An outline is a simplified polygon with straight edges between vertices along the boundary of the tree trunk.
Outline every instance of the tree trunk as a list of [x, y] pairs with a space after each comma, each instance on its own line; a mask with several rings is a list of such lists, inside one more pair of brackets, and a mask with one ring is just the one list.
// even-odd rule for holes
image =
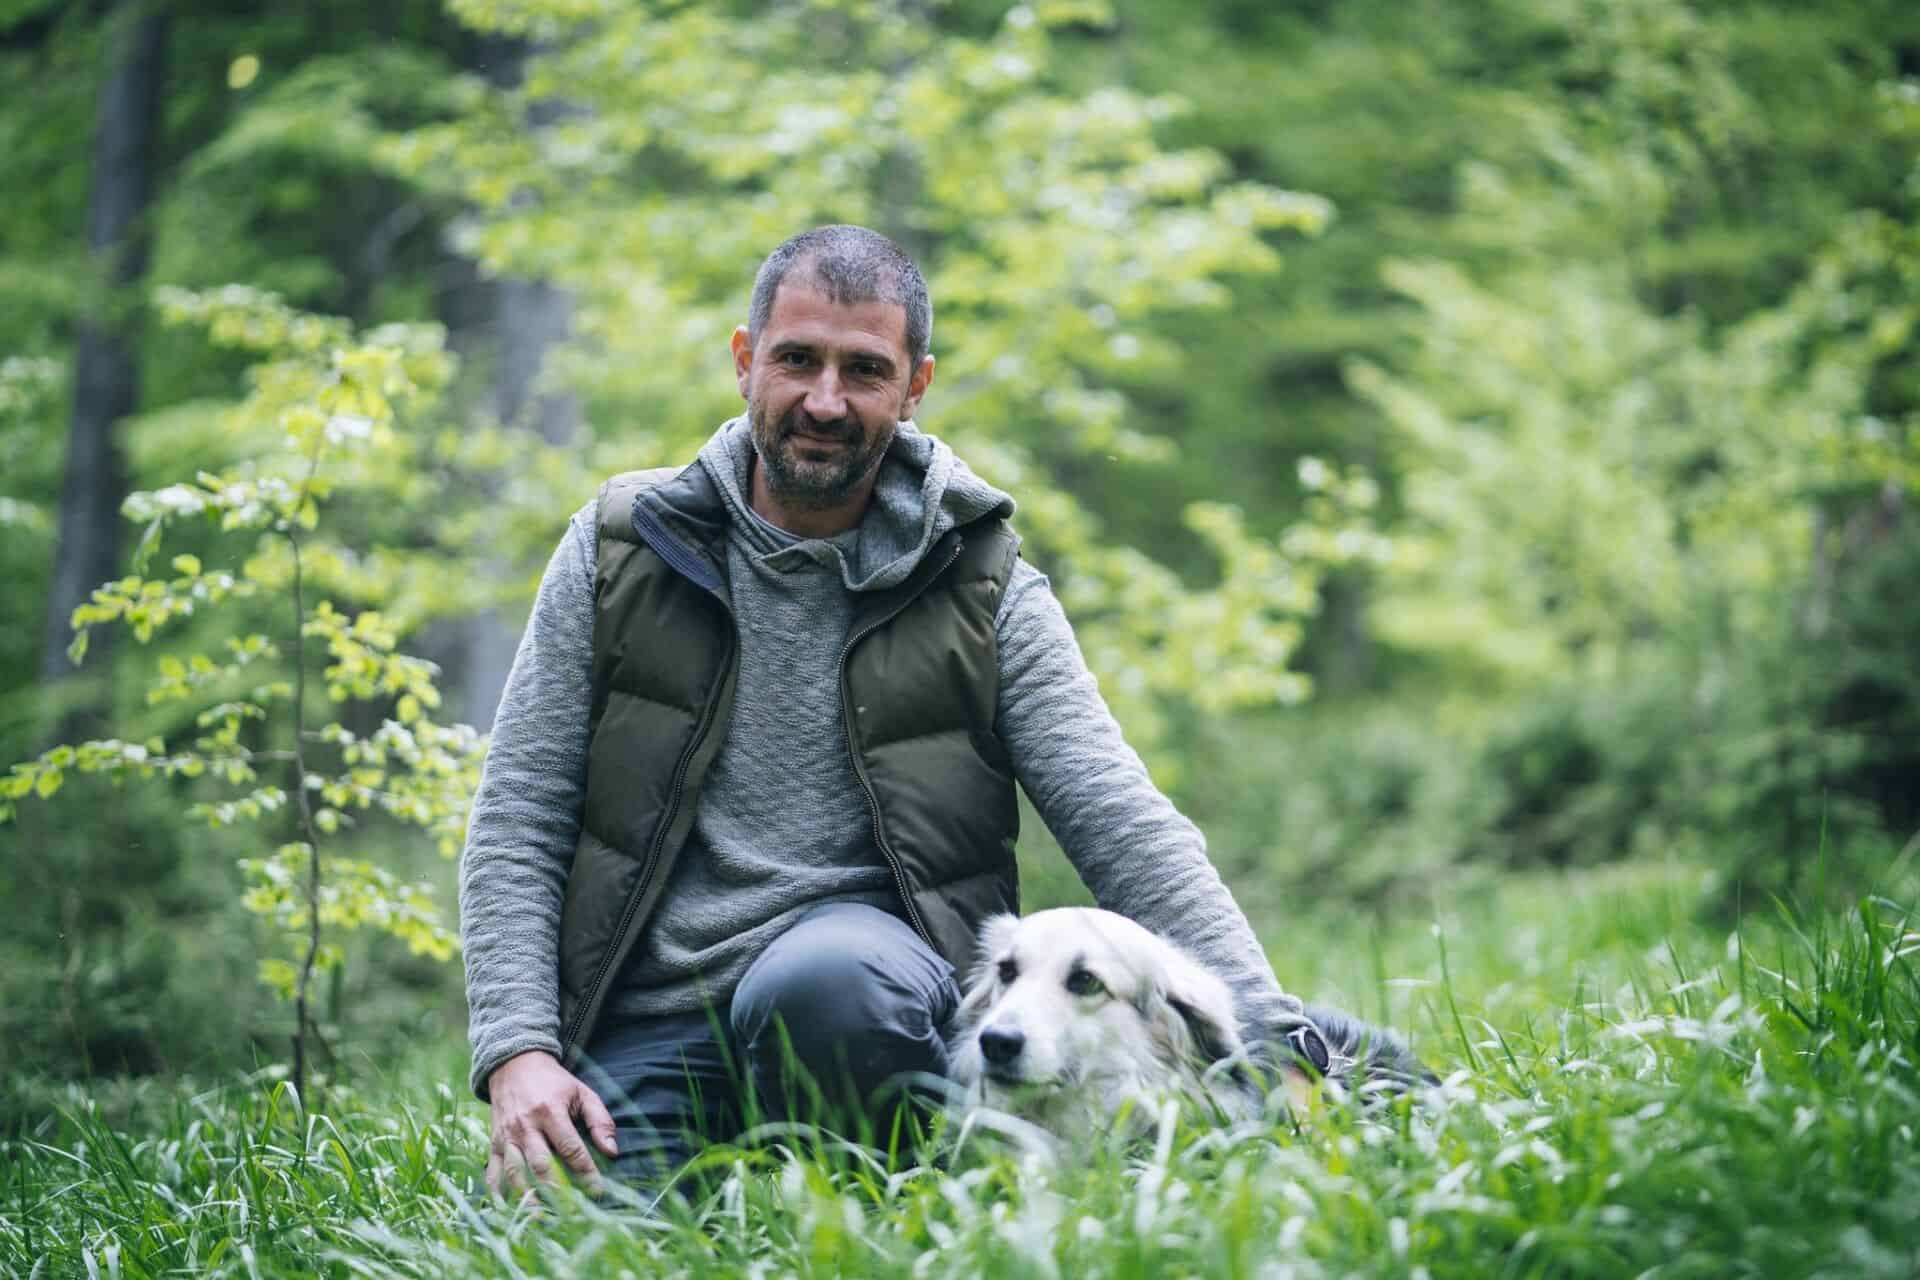
[[[509, 279], [499, 281], [493, 290], [497, 365], [491, 401], [502, 424], [533, 430], [549, 443], [564, 443], [573, 437], [579, 420], [578, 403], [571, 394], [541, 391], [537, 383], [549, 352], [569, 335], [572, 315], [571, 294], [544, 281]], [[466, 619], [463, 628], [458, 693], [463, 719], [483, 729], [490, 728], [516, 652], [524, 616], [518, 611], [489, 610]], [[510, 567], [503, 563], [490, 566], [493, 572], [506, 573]], [[556, 514], [556, 526], [569, 513]]]
[[[550, 444], [569, 442], [578, 430], [580, 411], [576, 398], [568, 393], [543, 390], [538, 383], [549, 354], [570, 335], [574, 304], [569, 292], [544, 280], [510, 278], [497, 281], [490, 290], [492, 343], [495, 365], [491, 401], [492, 412], [503, 425], [532, 430]], [[490, 727], [516, 651], [524, 616], [491, 610], [464, 620], [460, 642], [460, 670], [457, 683], [458, 717], [483, 729]], [[497, 39], [483, 42], [481, 56], [488, 79], [508, 89], [521, 81], [531, 48], [523, 42]], [[543, 100], [530, 106], [527, 127], [538, 130], [567, 113], [564, 104]], [[501, 563], [492, 570], [504, 574], [509, 568]]]
[[[98, 293], [85, 308], [76, 329], [72, 413], [41, 662], [43, 681], [69, 675], [70, 614], [98, 584], [119, 575], [120, 516], [127, 480], [115, 437], [116, 423], [137, 408], [139, 304], [133, 293], [146, 272], [149, 243], [145, 219], [154, 191], [168, 21], [157, 9], [136, 1], [119, 6], [109, 19], [108, 60], [92, 143], [92, 180], [87, 213], [88, 246], [98, 274]], [[62, 728], [79, 726], [70, 715]]]

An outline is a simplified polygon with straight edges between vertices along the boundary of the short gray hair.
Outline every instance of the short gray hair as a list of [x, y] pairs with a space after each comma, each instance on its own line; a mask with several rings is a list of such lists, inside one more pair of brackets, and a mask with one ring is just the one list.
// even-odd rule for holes
[[925, 278], [907, 253], [889, 238], [861, 226], [838, 224], [816, 228], [787, 239], [766, 258], [756, 274], [749, 315], [749, 337], [756, 343], [768, 322], [779, 287], [795, 267], [804, 268], [807, 282], [841, 305], [874, 301], [898, 304], [905, 310], [905, 336], [910, 368], [917, 367], [930, 348], [932, 309]]

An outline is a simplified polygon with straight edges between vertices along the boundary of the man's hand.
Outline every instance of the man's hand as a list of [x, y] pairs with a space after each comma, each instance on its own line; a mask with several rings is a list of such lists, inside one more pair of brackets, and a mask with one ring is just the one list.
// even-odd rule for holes
[[599, 1190], [600, 1177], [592, 1155], [579, 1133], [582, 1125], [608, 1158], [616, 1154], [614, 1121], [600, 1098], [556, 1059], [545, 1051], [530, 1051], [512, 1057], [494, 1069], [487, 1080], [491, 1104], [491, 1143], [485, 1178], [490, 1191], [498, 1198], [508, 1188], [529, 1192], [528, 1172], [541, 1182], [553, 1181], [555, 1155], [591, 1190]]

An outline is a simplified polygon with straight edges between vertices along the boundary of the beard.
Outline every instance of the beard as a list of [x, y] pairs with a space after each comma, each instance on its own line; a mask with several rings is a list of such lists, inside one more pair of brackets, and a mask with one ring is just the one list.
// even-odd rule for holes
[[[896, 433], [892, 421], [871, 432], [852, 416], [830, 421], [815, 420], [796, 404], [774, 421], [761, 404], [749, 403], [749, 418], [753, 444], [773, 496], [783, 503], [799, 507], [831, 508], [847, 500], [877, 469]], [[840, 443], [826, 458], [804, 456], [801, 451], [809, 442], [795, 438], [801, 433]]]

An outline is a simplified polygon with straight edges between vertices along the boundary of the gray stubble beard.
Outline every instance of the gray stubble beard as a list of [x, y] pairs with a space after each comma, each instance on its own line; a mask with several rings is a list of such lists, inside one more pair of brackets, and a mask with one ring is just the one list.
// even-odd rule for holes
[[849, 449], [839, 463], [796, 463], [786, 439], [798, 427], [800, 411], [796, 405], [776, 422], [769, 422], [760, 406], [749, 403], [749, 419], [754, 450], [773, 495], [783, 503], [806, 508], [831, 508], [843, 502], [877, 470], [896, 432], [892, 428], [865, 446]]

